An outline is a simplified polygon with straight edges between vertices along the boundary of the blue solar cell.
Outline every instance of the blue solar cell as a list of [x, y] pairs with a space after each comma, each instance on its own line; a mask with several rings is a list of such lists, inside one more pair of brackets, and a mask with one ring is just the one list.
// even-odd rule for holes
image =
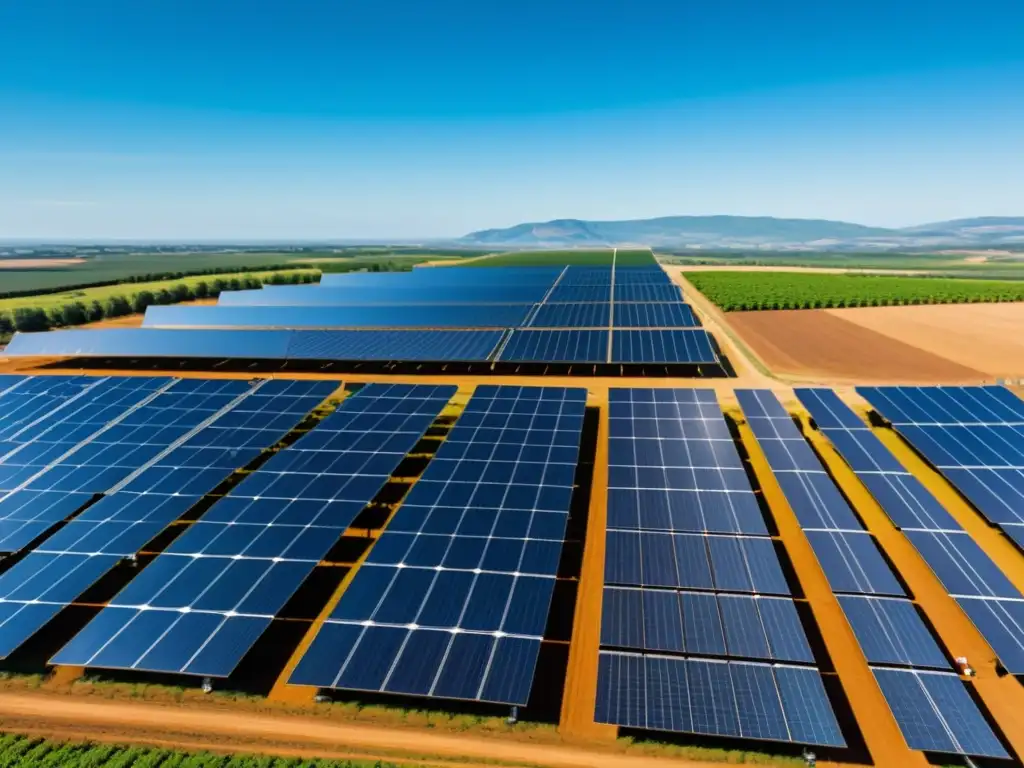
[[871, 594], [903, 596], [905, 593], [875, 544], [873, 537], [867, 533], [812, 530], [805, 533], [833, 591], [838, 593]]
[[896, 527], [904, 529], [920, 528], [938, 530], [957, 530], [961, 527], [914, 475], [885, 473], [887, 474], [866, 474], [858, 476]]
[[757, 664], [735, 663], [730, 665], [730, 669], [739, 717], [739, 731], [744, 738], [780, 741], [787, 741], [791, 740], [771, 666]]
[[998, 656], [1000, 663], [1010, 674], [1019, 675], [1024, 674], [1024, 602], [1016, 600], [958, 598], [957, 602]]
[[503, 338], [503, 331], [479, 330], [466, 330], [394, 331], [291, 331], [285, 358], [295, 360], [423, 361], [488, 361]]
[[[686, 328], [699, 327], [701, 323], [689, 305], [679, 302], [639, 303], [626, 303], [616, 302], [614, 310], [614, 325], [619, 328]], [[616, 285], [616, 298], [619, 298], [620, 290], [627, 290]], [[638, 288], [641, 286], [633, 286], [627, 288]]]
[[823, 472], [779, 472], [775, 476], [802, 529], [854, 530], [862, 530], [863, 527], [844, 498], [839, 492], [830, 477]]
[[592, 303], [573, 303], [545, 304], [539, 307], [529, 320], [528, 326], [535, 328], [608, 328], [611, 308], [609, 303], [590, 302]]
[[951, 668], [948, 660], [925, 625], [914, 605], [909, 600], [840, 595], [838, 599], [867, 660], [872, 663], [944, 669]]
[[612, 357], [611, 362], [620, 363], [659, 363], [663, 364], [684, 363], [702, 363], [713, 364], [718, 362], [718, 358], [712, 346], [710, 338], [705, 330], [613, 330]]
[[641, 590], [644, 637], [643, 645], [633, 647], [666, 652], [681, 652], [685, 650], [682, 620], [678, 598], [676, 592], [653, 590]]
[[775, 666], [774, 671], [792, 742], [843, 747], [845, 742], [831, 707], [818, 670], [806, 668], [783, 666]]
[[701, 655], [726, 656], [727, 650], [720, 610], [715, 596], [711, 594], [681, 592], [679, 596], [683, 617], [685, 646], [688, 653]]
[[611, 284], [597, 285], [572, 285], [560, 283], [556, 285], [547, 297], [546, 304], [551, 305], [573, 303], [590, 303], [605, 304], [606, 312], [608, 309], [607, 305], [611, 302]]
[[[645, 592], [638, 589], [626, 589], [605, 587], [603, 594], [601, 633], [601, 646], [641, 649], [645, 647], [644, 630], [644, 608], [643, 603]], [[675, 599], [675, 593], [667, 592], [663, 593]]]
[[564, 362], [601, 363], [607, 361], [608, 345], [608, 331], [589, 330], [585, 331], [574, 330], [562, 331], [528, 330], [517, 330], [512, 332], [507, 343], [500, 351], [496, 359], [501, 362]]
[[794, 603], [791, 599], [759, 596], [756, 601], [758, 610], [770, 648], [770, 658], [781, 661], [814, 663], [814, 658]]
[[873, 672], [907, 743], [911, 748], [925, 751], [1005, 758], [1007, 755], [957, 676], [952, 674], [918, 672], [903, 670], [873, 668]]
[[681, 292], [677, 286], [670, 284], [636, 284], [628, 283], [622, 284], [616, 281], [614, 292], [614, 299], [617, 303], [630, 302], [659, 303], [681, 303]]
[[719, 608], [725, 633], [729, 656], [744, 658], [770, 658], [770, 652], [755, 600], [752, 596], [730, 595], [719, 595], [718, 600]]
[[958, 596], [1021, 598], [1020, 593], [970, 536], [966, 532], [952, 533], [914, 530], [904, 532], [950, 594]]

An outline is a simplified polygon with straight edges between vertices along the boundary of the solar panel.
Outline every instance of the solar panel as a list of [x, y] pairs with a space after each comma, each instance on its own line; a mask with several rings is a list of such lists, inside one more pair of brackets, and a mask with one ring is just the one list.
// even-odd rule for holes
[[51, 663], [223, 677], [229, 674], [358, 513], [373, 497], [453, 395], [456, 387], [369, 385], [343, 402], [342, 406], [294, 444], [280, 452], [218, 502], [120, 592], [98, 616], [55, 656]]
[[1002, 666], [1009, 674], [1019, 675], [1024, 674], [1024, 599], [979, 599], [962, 597], [957, 598], [957, 602], [997, 655]]
[[707, 332], [702, 330], [613, 330], [613, 344], [612, 363], [717, 363], [718, 359]]
[[564, 303], [609, 303], [612, 297], [610, 283], [595, 285], [580, 285], [566, 283], [564, 279], [550, 292], [545, 303], [551, 304]]
[[287, 350], [287, 359], [298, 360], [425, 361], [464, 361], [469, 362], [489, 360], [503, 338], [503, 332], [478, 330], [456, 331], [434, 330], [426, 331], [293, 331]]
[[514, 330], [505, 346], [498, 353], [496, 360], [500, 362], [556, 362], [602, 363], [607, 360], [608, 344], [608, 330], [573, 330], [559, 331], [537, 330]]
[[[274, 443], [334, 388], [337, 382], [262, 382], [257, 389], [242, 381], [188, 379], [158, 390], [157, 396], [111, 424], [73, 456], [80, 469], [112, 466], [118, 469], [117, 479], [140, 479], [165, 474], [187, 465], [176, 481], [164, 488], [145, 482], [145, 493], [117, 490], [86, 509], [0, 577], [3, 622], [0, 626], [0, 647], [11, 652], [124, 557], [132, 556], [169, 524], [183, 515], [201, 496], [252, 457], [252, 451]], [[194, 495], [186, 495], [185, 480], [192, 484]], [[197, 489], [192, 476], [204, 478]], [[100, 473], [109, 483], [116, 476]]]
[[610, 315], [610, 305], [606, 303], [590, 302], [592, 303], [576, 303], [548, 304], [541, 305], [529, 321], [529, 326], [539, 328], [604, 328], [608, 327]]
[[869, 663], [900, 666], [949, 669], [950, 664], [926, 626], [914, 605], [909, 600], [853, 595], [839, 595], [838, 600]]
[[971, 537], [968, 533], [915, 530], [909, 530], [905, 534], [950, 594], [956, 596], [1021, 598], [1019, 592]]
[[905, 592], [882, 556], [872, 536], [866, 532], [822, 530], [809, 530], [804, 532], [834, 592], [843, 593], [904, 596]]
[[642, 302], [646, 303], [657, 302], [681, 302], [681, 293], [678, 287], [671, 284], [642, 284], [620, 283], [617, 279], [614, 291], [614, 299], [617, 303], [622, 302]]
[[561, 266], [524, 266], [520, 267], [495, 267], [481, 268], [465, 267], [417, 268], [407, 272], [389, 272], [371, 273], [365, 272], [327, 273], [322, 275], [320, 285], [324, 287], [369, 286], [391, 287], [408, 285], [415, 286], [458, 285], [473, 286], [481, 284], [522, 285], [552, 285], [566, 269]]
[[616, 327], [625, 328], [677, 328], [700, 327], [700, 323], [690, 306], [681, 302], [675, 303], [664, 302], [660, 303], [626, 303], [616, 302], [614, 312], [614, 320]]
[[[613, 389], [609, 392], [610, 410], [608, 524], [612, 528], [661, 531], [768, 534], [761, 511], [713, 392], [682, 389], [651, 390]], [[699, 410], [703, 404], [711, 407]]]
[[631, 654], [601, 651], [599, 661], [596, 721], [635, 728], [753, 739], [838, 746], [845, 744], [817, 670], [755, 663]]
[[46, 333], [16, 334], [5, 350], [7, 357], [91, 357], [253, 359], [285, 360], [480, 361], [488, 360], [502, 338], [502, 331], [319, 331], [114, 328], [99, 330], [50, 331]]
[[608, 530], [605, 569], [605, 584], [697, 589], [783, 595], [790, 595], [790, 590], [784, 576], [772, 541], [764, 537], [660, 533]]
[[325, 287], [321, 285], [268, 285], [258, 290], [227, 291], [220, 294], [217, 306], [345, 306], [450, 304], [535, 304], [543, 300], [551, 285], [545, 284], [526, 285], [518, 284], [434, 285], [427, 287], [420, 285], [393, 285], [389, 286], [352, 284], [338, 287]]
[[897, 430], [945, 476], [991, 523], [1002, 526], [1024, 523], [1024, 447], [1024, 403], [1004, 387], [886, 387], [857, 390], [893, 423]]
[[923, 751], [1003, 758], [1009, 757], [962, 683], [955, 674], [906, 670], [873, 668], [874, 675], [909, 747]]
[[616, 285], [650, 284], [671, 284], [671, 280], [667, 273], [658, 265], [645, 266], [625, 267], [618, 262], [615, 267], [615, 279]]
[[429, 466], [372, 549], [291, 678], [295, 684], [519, 704], [526, 704], [547, 618], [571, 500], [587, 390], [480, 385]]
[[602, 614], [601, 647], [714, 656], [723, 656], [814, 664], [814, 660], [793, 601], [788, 598], [731, 594], [714, 594], [656, 589], [605, 587]]
[[313, 329], [354, 328], [408, 329], [427, 328], [502, 328], [522, 325], [534, 306], [529, 304], [472, 304], [434, 305], [299, 306], [254, 307], [221, 305], [201, 306], [152, 306], [147, 309], [143, 323], [146, 328], [223, 328]]
[[[70, 396], [54, 399], [50, 387], [40, 396], [48, 411], [29, 420], [22, 420], [31, 404], [26, 402], [9, 423], [6, 445], [9, 449], [0, 462], [0, 550], [12, 552], [23, 548], [56, 523], [71, 515], [95, 494], [106, 491], [152, 455], [142, 448], [129, 460], [130, 444], [121, 444], [116, 457], [105, 459], [101, 446], [108, 445], [111, 434], [119, 434], [118, 426], [134, 419], [134, 410], [142, 407], [171, 385], [172, 379], [137, 377], [107, 378], [82, 378], [76, 382], [76, 388], [65, 390]], [[14, 431], [15, 421], [22, 427]]]

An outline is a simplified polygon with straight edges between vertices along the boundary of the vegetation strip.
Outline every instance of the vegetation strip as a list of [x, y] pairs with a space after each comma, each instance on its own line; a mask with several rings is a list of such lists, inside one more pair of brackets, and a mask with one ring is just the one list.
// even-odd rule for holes
[[235, 276], [214, 276], [153, 283], [134, 283], [127, 292], [123, 286], [114, 286], [0, 301], [0, 340], [8, 338], [15, 331], [33, 332], [80, 325], [143, 312], [151, 305], [166, 305], [216, 297], [224, 291], [259, 288], [265, 284], [288, 284], [313, 283], [319, 280], [320, 271], [307, 269], [246, 274]]
[[688, 273], [686, 277], [706, 297], [725, 311], [801, 309], [1024, 301], [1024, 284], [1006, 281], [863, 275], [805, 274], [786, 272], [725, 272], [710, 271]]

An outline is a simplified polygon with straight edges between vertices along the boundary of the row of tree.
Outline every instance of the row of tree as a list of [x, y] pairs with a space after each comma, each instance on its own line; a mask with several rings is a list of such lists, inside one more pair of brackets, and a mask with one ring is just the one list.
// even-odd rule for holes
[[309, 264], [292, 263], [260, 266], [196, 268], [192, 269], [131, 275], [105, 280], [74, 284], [7, 291], [0, 291], [0, 299], [46, 295], [57, 291], [72, 291], [134, 283], [167, 281], [199, 276], [251, 273], [255, 269], [265, 272], [278, 271], [290, 271], [298, 269], [313, 268]]
[[81, 302], [45, 307], [18, 307], [10, 314], [0, 312], [0, 337], [8, 337], [15, 331], [34, 332], [80, 325], [144, 312], [150, 305], [166, 305], [218, 297], [224, 291], [260, 288], [263, 284], [284, 285], [316, 282], [318, 275], [313, 272], [300, 272], [284, 273], [276, 272], [265, 277], [251, 275], [208, 281], [200, 281], [192, 285], [181, 283], [156, 291], [144, 290], [139, 293], [109, 296], [103, 301], [95, 300], [88, 304]]

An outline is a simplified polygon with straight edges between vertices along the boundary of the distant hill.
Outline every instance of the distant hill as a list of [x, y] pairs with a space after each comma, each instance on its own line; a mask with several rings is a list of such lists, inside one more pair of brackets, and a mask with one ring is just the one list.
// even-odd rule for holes
[[1024, 217], [992, 217], [940, 222], [902, 229], [872, 227], [840, 221], [718, 215], [714, 216], [676, 216], [637, 220], [593, 221], [566, 219], [521, 224], [507, 228], [476, 231], [461, 238], [461, 243], [488, 246], [568, 246], [642, 244], [659, 246], [741, 248], [760, 247], [807, 249], [845, 249], [860, 248], [877, 249], [945, 245], [955, 247], [1024, 244]]

